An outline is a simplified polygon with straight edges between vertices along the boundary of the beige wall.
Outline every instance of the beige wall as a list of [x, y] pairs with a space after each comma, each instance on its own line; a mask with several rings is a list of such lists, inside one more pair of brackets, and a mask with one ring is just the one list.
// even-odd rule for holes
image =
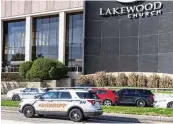
[[18, 0], [20, 1], [11, 0], [5, 1], [7, 0], [1, 0], [1, 14], [2, 18], [9, 17], [24, 15], [31, 14], [41, 13], [53, 11], [58, 11], [68, 9], [80, 8], [83, 7], [83, 2], [82, 0], [76, 1], [62, 1], [64, 0], [59, 1], [55, 0], [56, 1], [50, 0], [52, 1], [46, 0], [41, 1], [31, 0], [22, 0], [24, 1]]

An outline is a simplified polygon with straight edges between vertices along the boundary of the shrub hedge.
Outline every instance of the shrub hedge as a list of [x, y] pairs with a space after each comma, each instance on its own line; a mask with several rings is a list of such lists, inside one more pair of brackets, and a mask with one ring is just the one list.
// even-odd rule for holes
[[67, 77], [66, 75], [68, 71], [68, 68], [62, 63], [58, 61], [52, 59], [44, 58], [38, 58], [40, 59], [36, 59], [33, 63], [32, 61], [27, 61], [22, 63], [19, 68], [19, 73], [1, 73], [1, 80], [4, 81], [16, 81], [18, 82], [33, 81], [52, 80], [58, 80], [62, 78], [66, 78]]
[[173, 88], [173, 79], [172, 77], [164, 76], [160, 76], [156, 74], [150, 75], [152, 76], [147, 77], [143, 74], [142, 73], [138, 74], [136, 73], [132, 73], [128, 75], [127, 75], [124, 73], [120, 73], [116, 76], [111, 74], [107, 74], [104, 72], [98, 72], [92, 75], [81, 75], [77, 80], [77, 82], [82, 84], [86, 84], [90, 83], [95, 85], [99, 87], [111, 86], [118, 87], [140, 87], [157, 88]]
[[42, 80], [53, 79], [57, 80], [65, 77], [67, 73], [67, 69], [64, 64], [58, 61], [52, 59], [44, 58], [39, 58], [35, 60], [32, 65], [31, 69], [27, 72], [26, 77], [27, 79], [31, 79], [38, 78]]
[[25, 79], [26, 78], [26, 74], [30, 69], [32, 66], [33, 62], [31, 61], [27, 61], [25, 62], [24, 62], [20, 65], [19, 70], [19, 75], [23, 78]]

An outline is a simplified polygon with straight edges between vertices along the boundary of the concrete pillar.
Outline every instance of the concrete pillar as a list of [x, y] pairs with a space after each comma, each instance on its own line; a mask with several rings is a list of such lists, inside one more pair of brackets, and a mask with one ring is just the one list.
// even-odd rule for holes
[[33, 17], [29, 16], [27, 17], [26, 18], [26, 30], [25, 34], [26, 32], [25, 37], [25, 61], [31, 61], [32, 59], [32, 18]]
[[2, 62], [3, 50], [3, 21], [1, 19], [1, 45], [0, 50], [1, 48], [0, 52], [1, 50], [0, 59], [1, 63], [0, 68], [2, 73]]
[[60, 12], [59, 15], [59, 53], [58, 60], [65, 64], [65, 42], [66, 34], [65, 36], [66, 32], [66, 13], [64, 12]]

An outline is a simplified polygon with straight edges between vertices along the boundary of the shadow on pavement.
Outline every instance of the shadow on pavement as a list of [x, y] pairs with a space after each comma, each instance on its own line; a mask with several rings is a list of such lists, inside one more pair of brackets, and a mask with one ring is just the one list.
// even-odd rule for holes
[[[116, 121], [114, 122], [118, 121], [116, 122], [130, 123], [141, 123], [138, 119], [134, 118], [127, 117], [123, 117], [111, 116], [102, 115], [102, 116], [95, 117], [95, 119], [99, 120], [112, 121]], [[109, 122], [108, 121], [108, 123], [109, 123]]]
[[[141, 123], [138, 119], [134, 118], [123, 117], [109, 116], [100, 116], [98, 117], [93, 117], [92, 119], [92, 117], [87, 120], [85, 120], [82, 122], [89, 123]], [[70, 119], [66, 117], [49, 116], [39, 117], [40, 116], [36, 116], [33, 118], [38, 118], [53, 119], [65, 120], [69, 121], [68, 120], [70, 121]]]

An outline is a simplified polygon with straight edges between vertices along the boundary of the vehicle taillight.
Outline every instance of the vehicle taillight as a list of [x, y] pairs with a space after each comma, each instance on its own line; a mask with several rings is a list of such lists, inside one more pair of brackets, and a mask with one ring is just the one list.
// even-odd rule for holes
[[150, 98], [154, 100], [154, 95], [150, 95]]
[[86, 100], [89, 102], [93, 105], [95, 104], [95, 100]]

